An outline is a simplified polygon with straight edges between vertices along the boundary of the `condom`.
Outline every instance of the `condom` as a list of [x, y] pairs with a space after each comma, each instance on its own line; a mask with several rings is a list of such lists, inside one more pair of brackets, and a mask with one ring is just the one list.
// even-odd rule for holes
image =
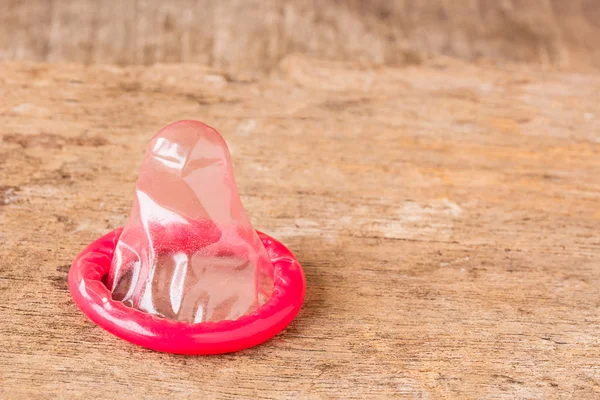
[[125, 227], [114, 230], [87, 246], [74, 260], [69, 275], [69, 289], [76, 304], [92, 321], [120, 338], [154, 350], [180, 354], [216, 354], [236, 351], [262, 343], [277, 334], [291, 322], [300, 310], [305, 295], [305, 277], [299, 262], [287, 248], [275, 239], [254, 229], [242, 205], [234, 178], [230, 154], [225, 141], [215, 129], [196, 121], [180, 121], [163, 128], [151, 141], [147, 149], [136, 186], [132, 208]]

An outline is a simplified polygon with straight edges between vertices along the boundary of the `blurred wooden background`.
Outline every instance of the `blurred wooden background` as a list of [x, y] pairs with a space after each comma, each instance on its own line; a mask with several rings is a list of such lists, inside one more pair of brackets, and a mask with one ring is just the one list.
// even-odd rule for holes
[[290, 53], [305, 53], [313, 57], [378, 64], [399, 65], [418, 63], [438, 55], [452, 56], [468, 60], [485, 59], [540, 63], [566, 68], [600, 68], [600, 0], [439, 0], [421, 1], [399, 0], [221, 0], [125, 0], [30, 0], [3, 0], [0, 4], [0, 60], [12, 59], [93, 64], [199, 63], [231, 71], [267, 71]]

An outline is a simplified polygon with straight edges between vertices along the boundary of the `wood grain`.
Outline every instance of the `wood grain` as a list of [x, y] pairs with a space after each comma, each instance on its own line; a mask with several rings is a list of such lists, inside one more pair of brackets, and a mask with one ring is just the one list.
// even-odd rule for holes
[[0, 4], [0, 59], [111, 64], [198, 63], [232, 71], [270, 72], [287, 55], [298, 53], [324, 58], [382, 65], [417, 64], [441, 54], [468, 60], [487, 59], [536, 63], [571, 68], [600, 68], [600, 2], [596, 0], [431, 0], [427, 1], [387, 0], [139, 0], [3, 0]]
[[[258, 80], [197, 66], [122, 67], [0, 63], [0, 399], [153, 398], [229, 399], [238, 396], [261, 399], [342, 399], [387, 398], [458, 399], [600, 399], [600, 76], [515, 66], [473, 65], [439, 58], [419, 67], [373, 69], [344, 63], [321, 62], [302, 57], [287, 57], [268, 76]], [[67, 274], [71, 261], [87, 243], [125, 222], [144, 148], [154, 132], [170, 122], [187, 118], [201, 120], [219, 129], [231, 147], [240, 192], [255, 227], [282, 240], [294, 251], [306, 270], [308, 289], [306, 303], [289, 329], [264, 345], [235, 354], [212, 357], [186, 357], [160, 354], [130, 345], [95, 326], [78, 311], [67, 291]]]

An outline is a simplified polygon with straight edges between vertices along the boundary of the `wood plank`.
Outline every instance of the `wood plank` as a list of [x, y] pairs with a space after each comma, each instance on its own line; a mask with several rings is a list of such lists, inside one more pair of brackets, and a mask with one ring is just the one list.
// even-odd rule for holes
[[[474, 65], [440, 59], [420, 67], [375, 69], [289, 56], [268, 77], [256, 80], [197, 66], [122, 67], [0, 63], [0, 339], [0, 398], [233, 398], [236, 394], [258, 399], [467, 398], [598, 398], [600, 394], [600, 107], [600, 76], [515, 66]], [[281, 239], [295, 252], [307, 272], [308, 293], [302, 312], [286, 331], [264, 345], [235, 354], [212, 357], [182, 357], [147, 351], [111, 336], [86, 319], [72, 302], [65, 285], [70, 262], [87, 243], [125, 222], [145, 145], [156, 131], [173, 120], [199, 119], [219, 129], [230, 145], [242, 198], [256, 228]]]
[[538, 63], [571, 68], [600, 68], [600, 50], [596, 42], [600, 34], [600, 2], [593, 0], [535, 0], [525, 1], [469, 0], [452, 1], [360, 0], [143, 0], [28, 0], [3, 0], [0, 4], [0, 60], [25, 60], [111, 64], [198, 63], [232, 71], [268, 72], [288, 55], [298, 53], [330, 59], [362, 62], [379, 65], [396, 65], [417, 64], [439, 55], [452, 56], [467, 60], [487, 59]]

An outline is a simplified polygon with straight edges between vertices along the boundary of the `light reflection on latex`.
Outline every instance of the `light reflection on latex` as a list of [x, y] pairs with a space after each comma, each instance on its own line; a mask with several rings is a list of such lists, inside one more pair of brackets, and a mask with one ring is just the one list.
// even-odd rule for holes
[[181, 170], [185, 164], [186, 158], [185, 153], [178, 144], [163, 138], [157, 138], [153, 150], [153, 154], [156, 160], [162, 162], [166, 167]]
[[173, 255], [173, 259], [175, 263], [175, 267], [170, 286], [170, 298], [172, 306], [172, 310], [175, 314], [179, 313], [180, 308], [184, 289], [185, 278], [187, 273], [188, 261], [187, 255], [184, 253], [177, 253]]

